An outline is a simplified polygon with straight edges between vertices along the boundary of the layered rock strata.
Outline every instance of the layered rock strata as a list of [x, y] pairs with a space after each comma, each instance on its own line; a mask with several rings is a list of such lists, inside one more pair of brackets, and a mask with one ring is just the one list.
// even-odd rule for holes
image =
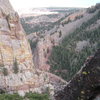
[[1, 89], [5, 89], [7, 91], [12, 91], [25, 90], [29, 90], [31, 88], [38, 87], [45, 83], [43, 82], [45, 81], [46, 83], [45, 77], [46, 77], [41, 71], [40, 73], [35, 70], [32, 60], [32, 56], [30, 47], [23, 30], [20, 23], [18, 14], [13, 9], [10, 4], [8, 0], [0, 0], [0, 87]]
[[[58, 76], [55, 82], [55, 75], [54, 77], [49, 73], [35, 69], [32, 58], [33, 59], [31, 51], [30, 46], [26, 38], [25, 33], [20, 23], [19, 17], [17, 12], [15, 12], [9, 2], [9, 0], [0, 0], [0, 93], [4, 92], [13, 93], [17, 92], [23, 94], [23, 93], [31, 91], [32, 92], [39, 92], [37, 93], [45, 92], [48, 87], [50, 88], [52, 94], [54, 93], [54, 89], [53, 82], [59, 83], [61, 80]], [[60, 83], [62, 83], [66, 83], [65, 81], [63, 82]]]

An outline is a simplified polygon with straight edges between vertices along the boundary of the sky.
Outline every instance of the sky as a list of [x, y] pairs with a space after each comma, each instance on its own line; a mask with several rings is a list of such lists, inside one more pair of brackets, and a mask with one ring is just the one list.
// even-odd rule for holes
[[100, 3], [100, 0], [10, 0], [11, 3], [15, 10], [22, 9], [23, 8], [30, 9], [28, 8], [42, 7], [88, 7], [92, 5], [95, 5], [96, 3]]

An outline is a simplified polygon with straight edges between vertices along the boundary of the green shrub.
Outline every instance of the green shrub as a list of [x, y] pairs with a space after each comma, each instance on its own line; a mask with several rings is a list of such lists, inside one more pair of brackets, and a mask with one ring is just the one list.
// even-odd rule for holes
[[16, 58], [13, 64], [13, 69], [15, 74], [16, 74], [20, 71], [19, 70], [17, 59]]
[[4, 64], [0, 64], [0, 67], [4, 67]]
[[25, 97], [26, 98], [28, 98], [30, 100], [50, 100], [48, 94], [41, 94], [33, 93], [35, 94], [31, 93], [27, 93]]
[[7, 68], [3, 68], [3, 72], [4, 76], [7, 76], [8, 75], [8, 71]]
[[25, 100], [17, 94], [0, 94], [0, 100]]
[[33, 42], [32, 41], [32, 40], [29, 41], [31, 49], [34, 53], [34, 51], [37, 45], [38, 41], [39, 40], [37, 40]]
[[28, 93], [24, 96], [26, 97], [22, 97], [17, 94], [0, 94], [0, 100], [50, 100], [48, 94], [42, 94], [32, 93]]
[[62, 36], [62, 32], [60, 30], [59, 34], [59, 38]]

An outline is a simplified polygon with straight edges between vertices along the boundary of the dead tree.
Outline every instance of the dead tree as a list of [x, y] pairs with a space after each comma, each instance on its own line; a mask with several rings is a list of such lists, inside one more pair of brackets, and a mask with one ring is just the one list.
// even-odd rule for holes
[[89, 59], [88, 62], [86, 62], [79, 72], [78, 72], [68, 84], [64, 89], [65, 90], [59, 91], [59, 92], [55, 94], [55, 99], [58, 100], [94, 100], [95, 97], [99, 94], [100, 94], [100, 49], [98, 50], [97, 51], [94, 56]]

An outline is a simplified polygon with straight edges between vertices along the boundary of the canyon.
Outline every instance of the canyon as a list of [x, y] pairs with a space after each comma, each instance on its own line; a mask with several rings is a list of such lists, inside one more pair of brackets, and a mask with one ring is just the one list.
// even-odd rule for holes
[[[56, 100], [91, 100], [99, 98], [100, 89], [100, 77], [99, 79], [100, 71], [100, 49], [98, 49], [100, 44], [99, 38], [100, 26], [100, 3], [95, 6], [87, 9], [79, 8], [67, 8], [62, 10], [62, 8], [48, 8], [44, 9], [44, 11], [48, 12], [48, 10], [50, 15], [46, 14], [40, 15], [33, 17], [35, 15], [24, 15], [20, 18], [17, 12], [13, 8], [8, 0], [0, 0], [0, 93], [8, 93], [10, 94], [17, 93], [21, 96], [25, 96], [26, 93], [49, 93], [51, 99], [54, 100], [54, 95]], [[53, 15], [49, 12], [57, 12], [62, 12], [59, 14], [57, 13]], [[28, 30], [30, 29], [34, 29], [36, 24], [37, 30]], [[91, 56], [92, 52], [96, 52], [95, 54]], [[79, 67], [84, 62], [85, 62], [83, 66]], [[67, 78], [69, 78], [69, 82], [67, 82]], [[87, 58], [86, 62], [83, 60]], [[28, 27], [31, 25], [31, 28]], [[62, 77], [65, 75], [66, 77]]]
[[[54, 90], [54, 85], [52, 84], [53, 82], [57, 83], [59, 80], [61, 83], [66, 84], [66, 81], [63, 80], [56, 76], [52, 78], [53, 75], [49, 73], [42, 71], [41, 71], [34, 66], [33, 62], [33, 58], [30, 46], [27, 39], [26, 40], [26, 35], [20, 23], [19, 16], [17, 12], [15, 12], [9, 2], [9, 0], [0, 0], [0, 89], [1, 93], [3, 91], [9, 93], [14, 93], [18, 92], [20, 94], [28, 92], [36, 92], [40, 93], [43, 92], [48, 88], [53, 88], [53, 92]], [[44, 88], [44, 91], [43, 90]]]

